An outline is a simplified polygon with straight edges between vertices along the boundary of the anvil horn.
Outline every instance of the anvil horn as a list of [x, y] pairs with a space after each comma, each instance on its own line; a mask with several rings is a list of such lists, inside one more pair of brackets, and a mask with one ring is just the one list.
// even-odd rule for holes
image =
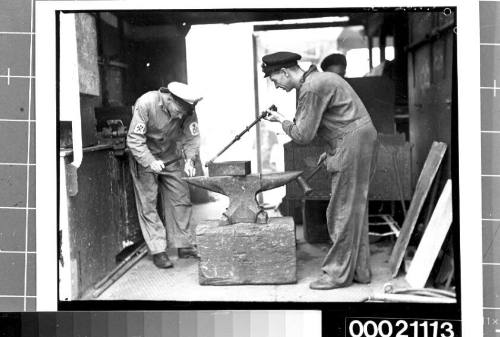
[[275, 173], [266, 174], [261, 176], [261, 187], [259, 191], [264, 191], [278, 187], [286, 184], [300, 176], [304, 172], [300, 171], [289, 171], [285, 172]]
[[227, 194], [222, 187], [224, 186], [223, 184], [224, 176], [218, 177], [209, 177], [199, 176], [197, 177], [187, 177], [183, 178], [186, 182], [194, 186], [198, 187], [218, 193], [225, 195]]

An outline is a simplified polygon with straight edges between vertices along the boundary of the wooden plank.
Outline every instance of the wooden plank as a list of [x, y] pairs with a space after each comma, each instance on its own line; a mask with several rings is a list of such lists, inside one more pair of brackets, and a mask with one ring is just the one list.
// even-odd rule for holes
[[391, 270], [392, 276], [396, 277], [415, 226], [419, 215], [434, 178], [446, 151], [447, 145], [441, 142], [433, 142], [427, 158], [425, 162], [417, 183], [407, 215], [403, 223], [400, 234], [392, 251], [389, 263]]
[[97, 30], [95, 18], [91, 14], [85, 13], [77, 13], [75, 16], [75, 23], [77, 35], [78, 68], [80, 92], [84, 94], [99, 96], [100, 94], [100, 84], [98, 64], [97, 39]]
[[451, 180], [448, 180], [442, 192], [428, 225], [420, 242], [407, 274], [405, 278], [412, 288], [421, 288], [425, 287], [426, 282], [450, 227], [452, 220], [452, 189]]

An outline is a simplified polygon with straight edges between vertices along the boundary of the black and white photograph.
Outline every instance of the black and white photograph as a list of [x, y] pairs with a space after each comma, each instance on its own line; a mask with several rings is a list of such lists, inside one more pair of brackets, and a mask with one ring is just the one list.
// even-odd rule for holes
[[59, 106], [59, 205], [58, 240], [59, 300], [119, 300], [255, 302], [375, 302], [456, 303], [459, 257], [457, 206], [457, 180], [456, 25], [456, 7], [401, 8], [373, 8], [250, 10], [137, 10], [61, 11], [57, 13]]
[[500, 209], [499, 113], [500, 1], [482, 0], [376, 0], [247, 1], [207, 0], [14, 0], [0, 4], [0, 300], [0, 336], [261, 337], [493, 336], [500, 333], [499, 267]]
[[458, 334], [479, 323], [474, 311], [480, 306], [480, 230], [471, 225], [479, 215], [481, 198], [477, 183], [479, 153], [475, 149], [481, 137], [478, 116], [471, 112], [478, 101], [473, 66], [479, 55], [469, 42], [475, 39], [469, 7], [437, 1], [435, 7], [384, 5], [376, 8], [366, 2], [280, 6], [257, 4], [165, 4], [131, 1], [48, 2], [37, 4], [37, 117], [37, 187], [37, 246], [37, 289], [37, 309], [46, 310], [321, 310], [323, 331], [359, 335], [411, 327], [423, 333]]

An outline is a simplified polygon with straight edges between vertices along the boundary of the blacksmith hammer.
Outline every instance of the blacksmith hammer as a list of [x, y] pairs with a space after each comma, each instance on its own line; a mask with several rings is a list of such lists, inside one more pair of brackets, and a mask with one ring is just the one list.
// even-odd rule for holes
[[166, 167], [179, 161], [183, 159], [183, 157], [178, 157], [169, 161], [164, 162], [164, 169], [162, 171], [158, 172], [153, 171], [151, 168], [147, 168], [146, 171], [146, 172], [151, 173], [162, 174]]
[[327, 159], [326, 158], [325, 156], [318, 164], [316, 167], [308, 176], [304, 178], [300, 176], [296, 179], [298, 184], [302, 188], [304, 195], [309, 195], [313, 190], [309, 185], [307, 182], [321, 169], [323, 165], [322, 166], [323, 162]]
[[300, 176], [296, 178], [296, 181], [303, 191], [304, 195], [309, 195], [313, 190], [307, 182], [308, 181], [301, 176]]

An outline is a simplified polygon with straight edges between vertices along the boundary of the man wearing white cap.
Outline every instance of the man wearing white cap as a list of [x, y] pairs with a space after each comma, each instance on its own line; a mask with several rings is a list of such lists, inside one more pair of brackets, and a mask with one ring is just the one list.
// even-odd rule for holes
[[[179, 152], [184, 153], [185, 157], [184, 172], [189, 176], [195, 176], [195, 159], [199, 152], [200, 138], [195, 106], [203, 98], [185, 83], [171, 82], [167, 88], [147, 92], [137, 99], [127, 138], [127, 144], [131, 154], [131, 171], [133, 179], [138, 217], [143, 236], [151, 254], [155, 265], [160, 268], [168, 268], [173, 266], [166, 252], [166, 248], [178, 248], [179, 258], [197, 256], [190, 220], [192, 208], [188, 185], [182, 179], [182, 169], [179, 161], [167, 166], [164, 163], [179, 157]], [[157, 198], [160, 194], [164, 223], [157, 210]]]

